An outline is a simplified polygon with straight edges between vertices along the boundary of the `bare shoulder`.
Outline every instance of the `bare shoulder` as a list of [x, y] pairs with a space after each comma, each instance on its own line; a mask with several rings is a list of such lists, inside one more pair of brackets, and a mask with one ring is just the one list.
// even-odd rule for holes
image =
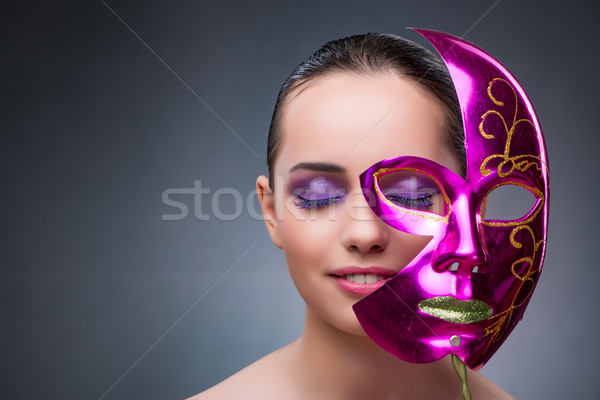
[[292, 373], [288, 355], [290, 348], [294, 343], [288, 345], [269, 354], [246, 367], [235, 374], [209, 389], [186, 400], [212, 400], [241, 398], [250, 400], [257, 399], [263, 400], [267, 398], [294, 398], [293, 394]]
[[515, 400], [515, 398], [489, 379], [479, 372], [473, 371], [469, 371], [468, 378], [469, 385], [474, 399], [504, 400]]

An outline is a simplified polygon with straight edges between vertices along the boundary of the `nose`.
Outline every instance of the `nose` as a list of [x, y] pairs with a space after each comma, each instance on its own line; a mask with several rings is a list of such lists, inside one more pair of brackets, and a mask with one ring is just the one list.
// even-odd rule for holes
[[471, 209], [468, 199], [464, 196], [456, 201], [453, 205], [453, 209], [449, 219], [445, 236], [440, 243], [434, 254], [432, 262], [433, 268], [440, 272], [447, 271], [451, 271], [460, 276], [469, 276], [473, 273], [486, 273], [488, 269], [488, 259], [484, 241], [479, 227], [478, 218]]
[[387, 247], [389, 240], [388, 226], [375, 215], [368, 205], [362, 193], [360, 191], [351, 193], [347, 198], [346, 203], [347, 214], [344, 217], [343, 231], [341, 235], [341, 244], [349, 251], [359, 254], [365, 254], [382, 252]]

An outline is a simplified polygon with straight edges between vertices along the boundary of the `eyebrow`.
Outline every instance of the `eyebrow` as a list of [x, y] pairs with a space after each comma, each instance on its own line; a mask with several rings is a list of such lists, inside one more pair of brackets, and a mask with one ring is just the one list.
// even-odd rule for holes
[[340, 173], [345, 173], [347, 169], [338, 165], [329, 163], [309, 162], [302, 162], [295, 165], [290, 169], [290, 173], [297, 170], [302, 169], [317, 171], [323, 172]]

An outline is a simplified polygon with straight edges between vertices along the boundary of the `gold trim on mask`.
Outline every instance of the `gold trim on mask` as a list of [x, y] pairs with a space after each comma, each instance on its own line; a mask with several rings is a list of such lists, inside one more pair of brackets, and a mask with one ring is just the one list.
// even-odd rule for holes
[[[381, 168], [373, 174], [375, 181], [375, 189], [378, 196], [390, 206], [404, 213], [417, 216], [448, 223], [448, 219], [451, 211], [451, 206], [450, 201], [445, 192], [443, 187], [437, 179], [431, 175], [421, 170], [414, 168]], [[390, 201], [382, 192], [379, 186], [379, 176], [391, 172], [395, 172], [397, 171], [412, 171], [421, 173], [428, 176], [437, 183], [443, 195], [444, 201], [447, 207], [447, 213], [443, 216], [428, 212], [409, 211], [412, 210], [400, 206]]]
[[511, 181], [507, 181], [494, 186], [490, 189], [486, 195], [487, 196], [495, 189], [501, 186], [508, 185], [514, 185], [519, 186], [534, 193], [537, 197], [540, 200], [535, 208], [533, 213], [529, 210], [530, 215], [527, 219], [522, 221], [500, 222], [489, 222], [483, 219], [482, 224], [489, 226], [494, 226], [496, 227], [501, 226], [505, 227], [512, 226], [519, 226], [530, 223], [538, 214], [543, 207], [545, 200], [543, 192], [536, 188], [525, 185], [519, 182]]
[[[488, 327], [484, 328], [484, 336], [492, 335], [488, 346], [499, 338], [512, 319], [513, 311], [524, 304], [530, 297], [535, 285], [532, 276], [539, 271], [539, 266], [534, 268], [536, 257], [545, 240], [537, 240], [534, 231], [529, 225], [538, 215], [545, 205], [545, 194], [537, 188], [528, 186], [519, 182], [509, 181], [494, 186], [488, 193], [500, 186], [507, 184], [513, 184], [524, 188], [535, 194], [539, 200], [534, 210], [529, 212], [529, 217], [523, 221], [500, 222], [493, 222], [481, 221], [484, 225], [492, 227], [514, 227], [510, 235], [510, 244], [517, 249], [522, 248], [522, 243], [516, 240], [515, 235], [522, 230], [529, 232], [533, 245], [533, 251], [531, 255], [523, 257], [513, 262], [511, 266], [511, 273], [520, 283], [510, 306], [504, 311], [491, 317], [487, 320], [494, 321]], [[516, 120], [519, 102], [517, 94], [513, 86], [506, 80], [502, 78], [494, 78], [488, 85], [487, 92], [489, 97], [496, 106], [504, 106], [504, 102], [495, 98], [492, 93], [492, 87], [497, 82], [503, 82], [510, 87], [515, 97], [515, 108], [511, 126], [509, 129], [503, 116], [496, 110], [488, 110], [481, 117], [481, 122], [479, 126], [479, 131], [483, 138], [488, 140], [495, 139], [494, 135], [485, 132], [483, 125], [488, 115], [496, 115], [502, 120], [506, 133], [506, 142], [503, 154], [496, 154], [486, 157], [480, 166], [480, 173], [485, 177], [493, 171], [486, 168], [489, 161], [496, 158], [502, 159], [496, 170], [499, 177], [505, 177], [516, 171], [525, 172], [533, 166], [542, 173], [542, 168], [547, 171], [547, 167], [539, 156], [531, 155], [518, 155], [510, 157], [511, 143], [516, 126], [520, 123], [528, 123], [535, 127], [532, 121], [528, 119]], [[529, 264], [521, 276], [517, 273], [516, 267], [525, 264]], [[526, 289], [527, 282], [529, 293], [521, 297], [521, 291]], [[515, 304], [516, 298], [524, 297], [519, 304]], [[501, 171], [507, 165], [511, 166], [509, 170], [505, 172]]]
[[[511, 128], [508, 128], [506, 121], [500, 112], [496, 110], [487, 110], [481, 117], [481, 121], [479, 125], [479, 133], [486, 139], [494, 139], [495, 136], [486, 132], [483, 126], [486, 119], [489, 115], [495, 115], [499, 117], [503, 123], [507, 137], [503, 154], [495, 154], [485, 158], [480, 167], [480, 171], [483, 177], [489, 175], [492, 171], [486, 168], [488, 162], [493, 159], [500, 158], [503, 160], [498, 166], [496, 170], [500, 177], [506, 177], [516, 170], [524, 172], [534, 165], [537, 169], [541, 171], [540, 164], [544, 164], [539, 156], [529, 155], [519, 155], [511, 157], [509, 156], [512, 138], [518, 124], [525, 122], [530, 124], [535, 127], [532, 121], [528, 119], [524, 119], [516, 120], [518, 108], [518, 99], [516, 91], [510, 83], [502, 78], [495, 78], [488, 83], [487, 93], [491, 100], [498, 106], [503, 106], [504, 102], [497, 100], [493, 95], [491, 91], [494, 84], [499, 81], [507, 84], [511, 89], [515, 97], [515, 108]], [[510, 166], [510, 170], [506, 172], [501, 171], [508, 163]]]

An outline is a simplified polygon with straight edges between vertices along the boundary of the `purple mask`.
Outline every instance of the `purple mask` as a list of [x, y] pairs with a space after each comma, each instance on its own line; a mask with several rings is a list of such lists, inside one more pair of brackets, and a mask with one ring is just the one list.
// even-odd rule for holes
[[[432, 240], [408, 265], [381, 288], [354, 305], [354, 310], [365, 332], [382, 348], [401, 359], [415, 363], [427, 363], [453, 353], [472, 369], [478, 369], [488, 361], [521, 319], [540, 274], [545, 252], [548, 214], [548, 163], [542, 132], [533, 108], [521, 87], [508, 70], [486, 52], [459, 38], [440, 32], [418, 29], [419, 33], [432, 43], [447, 65], [456, 89], [462, 112], [467, 160], [466, 179], [433, 161], [417, 157], [400, 157], [379, 162], [360, 175], [364, 195], [378, 217], [395, 228], [412, 234], [432, 236]], [[537, 200], [531, 210], [518, 220], [485, 220], [480, 207], [490, 192], [502, 185], [517, 185], [531, 192]]]

